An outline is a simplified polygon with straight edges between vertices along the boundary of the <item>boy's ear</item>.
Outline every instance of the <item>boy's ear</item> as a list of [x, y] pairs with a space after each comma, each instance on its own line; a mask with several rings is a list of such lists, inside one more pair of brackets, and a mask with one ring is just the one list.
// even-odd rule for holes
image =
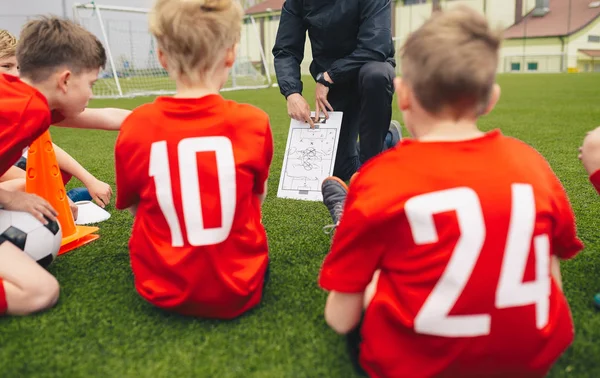
[[500, 98], [501, 93], [501, 89], [499, 85], [495, 83], [492, 89], [492, 91], [489, 102], [482, 115], [486, 115], [492, 111], [498, 102]]
[[69, 83], [72, 77], [72, 72], [68, 69], [63, 71], [59, 71], [57, 74], [57, 85], [60, 91], [61, 91], [66, 94], [68, 87]]
[[398, 105], [400, 110], [403, 111], [409, 110], [411, 106], [410, 89], [406, 83], [399, 77], [394, 78], [394, 84], [396, 92], [398, 99]]
[[236, 58], [236, 54], [238, 46], [237, 42], [235, 45], [227, 50], [225, 58], [225, 63], [226, 67], [230, 68], [234, 65]]
[[164, 69], [166, 70], [168, 69], [167, 60], [165, 55], [162, 49], [158, 48], [157, 51], [158, 58], [159, 62]]

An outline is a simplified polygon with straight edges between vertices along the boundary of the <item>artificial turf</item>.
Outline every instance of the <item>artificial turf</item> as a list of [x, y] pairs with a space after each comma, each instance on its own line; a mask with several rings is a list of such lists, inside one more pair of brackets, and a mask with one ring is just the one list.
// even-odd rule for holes
[[[263, 208], [263, 220], [268, 233], [271, 259], [271, 276], [263, 302], [259, 307], [236, 320], [226, 321], [192, 319], [166, 313], [145, 303], [134, 291], [127, 246], [132, 219], [128, 213], [115, 211], [113, 200], [108, 208], [113, 217], [99, 225], [101, 238], [87, 246], [58, 258], [49, 269], [61, 283], [61, 297], [57, 306], [46, 312], [24, 318], [6, 317], [0, 319], [0, 377], [331, 377], [353, 377], [354, 373], [344, 348], [344, 340], [326, 326], [322, 315], [326, 294], [316, 285], [319, 267], [328, 249], [330, 238], [321, 228], [331, 220], [323, 204], [275, 198], [277, 189], [289, 123], [284, 100], [276, 88], [262, 90], [227, 92], [224, 97], [258, 106], [270, 114], [275, 144], [268, 196]], [[586, 132], [600, 124], [600, 74], [595, 74], [501, 75], [498, 79], [504, 92], [496, 110], [479, 121], [482, 129], [500, 128], [504, 134], [515, 136], [537, 148], [548, 160], [566, 188], [577, 216], [579, 234], [587, 247], [576, 259], [562, 263], [564, 284], [575, 322], [576, 340], [550, 373], [552, 377], [600, 377], [600, 314], [592, 306], [592, 297], [600, 288], [600, 199], [591, 186], [577, 156], [577, 150]], [[113, 148], [117, 133], [52, 128], [53, 141], [70, 153], [98, 178], [114, 186]], [[92, 101], [91, 106], [132, 108], [153, 99], [145, 98]], [[306, 96], [312, 104], [314, 86], [306, 79]], [[394, 118], [401, 120], [394, 103]], [[73, 181], [68, 188], [81, 185]]]

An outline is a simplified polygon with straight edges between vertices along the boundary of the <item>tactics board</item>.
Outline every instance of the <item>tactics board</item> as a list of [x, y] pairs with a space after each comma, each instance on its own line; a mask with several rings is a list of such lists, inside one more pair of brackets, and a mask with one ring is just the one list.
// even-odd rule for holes
[[320, 119], [319, 123], [315, 123], [315, 128], [311, 129], [308, 123], [292, 120], [290, 126], [284, 157], [277, 196], [281, 198], [288, 198], [313, 201], [322, 201], [321, 185], [324, 179], [332, 175], [336, 156], [343, 113], [339, 112], [329, 112], [329, 119]]

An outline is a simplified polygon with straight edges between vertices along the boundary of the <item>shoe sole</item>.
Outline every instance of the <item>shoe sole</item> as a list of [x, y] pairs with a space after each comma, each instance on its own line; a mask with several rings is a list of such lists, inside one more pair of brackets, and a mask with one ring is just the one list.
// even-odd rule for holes
[[334, 181], [340, 184], [346, 191], [346, 192], [348, 191], [348, 187], [344, 181], [337, 177], [333, 176], [326, 178], [323, 182], [322, 187], [323, 189], [323, 184], [327, 181]]

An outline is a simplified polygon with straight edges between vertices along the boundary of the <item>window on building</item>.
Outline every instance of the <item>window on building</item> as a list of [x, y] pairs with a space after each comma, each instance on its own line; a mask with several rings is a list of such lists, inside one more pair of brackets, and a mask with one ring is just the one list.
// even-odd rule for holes
[[596, 43], [600, 43], [600, 35], [589, 35], [588, 38], [588, 42]]
[[527, 67], [528, 71], [537, 71], [538, 69], [538, 63], [536, 62], [528, 62], [528, 63]]
[[521, 69], [521, 64], [517, 62], [513, 62], [512, 64], [511, 62], [511, 71], [520, 71]]
[[408, 5], [419, 4], [427, 3], [427, 0], [403, 0], [404, 4], [404, 5]]

